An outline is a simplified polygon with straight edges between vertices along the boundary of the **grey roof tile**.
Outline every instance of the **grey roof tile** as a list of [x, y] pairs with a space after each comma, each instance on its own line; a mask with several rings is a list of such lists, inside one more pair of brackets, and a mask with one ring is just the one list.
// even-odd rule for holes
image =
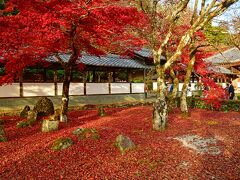
[[225, 74], [236, 74], [234, 73], [230, 70], [226, 68], [219, 66], [210, 66], [209, 65], [208, 70], [218, 73]]
[[[151, 69], [152, 66], [146, 65], [141, 61], [140, 60], [132, 59], [128, 57], [122, 57], [118, 55], [114, 55], [110, 54], [105, 56], [97, 56], [85, 54], [84, 54], [80, 57], [79, 58], [79, 62], [81, 62], [86, 65], [98, 66], [107, 67], [114, 67], [127, 68], [146, 69]], [[61, 54], [60, 57], [64, 60], [62, 61], [66, 62], [69, 60], [70, 56], [69, 54]], [[54, 56], [51, 56], [47, 58], [48, 61], [53, 62], [57, 62]]]
[[229, 49], [221, 53], [219, 53], [215, 55], [205, 59], [205, 61], [213, 63], [213, 64], [228, 63], [230, 62], [231, 63], [240, 61], [240, 50], [237, 48], [232, 48], [230, 49]]
[[[143, 48], [139, 50], [136, 50], [134, 51], [136, 54], [146, 58], [152, 58], [153, 56], [152, 55], [152, 51], [149, 49]], [[161, 60], [165, 60], [166, 58], [163, 56], [161, 56]]]

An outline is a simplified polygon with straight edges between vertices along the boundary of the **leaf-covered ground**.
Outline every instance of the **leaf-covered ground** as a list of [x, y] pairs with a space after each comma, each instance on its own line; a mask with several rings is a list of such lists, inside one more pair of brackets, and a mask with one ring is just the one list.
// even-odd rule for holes
[[[144, 107], [120, 108], [107, 109], [107, 116], [100, 118], [95, 110], [74, 111], [70, 112], [70, 119], [69, 123], [60, 125], [59, 131], [48, 133], [44, 133], [40, 132], [40, 122], [33, 127], [17, 129], [16, 124], [20, 119], [16, 117], [2, 117], [5, 121], [5, 129], [8, 140], [6, 143], [0, 143], [0, 179], [59, 179], [63, 178], [72, 179], [174, 179], [240, 179], [240, 112], [221, 112], [201, 110], [191, 110], [191, 116], [186, 118], [182, 117], [178, 110], [174, 110], [170, 115], [168, 129], [163, 132], [156, 132], [151, 130], [151, 122], [152, 108], [148, 106]], [[184, 146], [176, 137], [180, 137], [185, 135], [191, 135], [203, 137], [215, 137], [218, 141], [217, 145], [221, 152], [219, 155], [203, 154]], [[129, 136], [137, 146], [134, 150], [130, 151], [123, 155], [114, 147], [114, 140], [118, 134], [123, 134]], [[78, 140], [71, 132], [78, 127], [93, 127], [97, 129], [101, 137], [99, 140], [90, 139]], [[70, 148], [60, 151], [53, 151], [49, 147], [53, 141], [60, 137], [69, 137], [73, 139], [74, 143]]]

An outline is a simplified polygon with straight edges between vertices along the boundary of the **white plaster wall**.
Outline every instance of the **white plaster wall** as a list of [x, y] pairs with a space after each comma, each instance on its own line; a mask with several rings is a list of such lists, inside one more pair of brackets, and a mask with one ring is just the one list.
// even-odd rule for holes
[[[57, 83], [57, 95], [60, 95], [58, 96], [62, 95], [62, 93], [63, 83]], [[71, 84], [70, 85], [71, 87]]]
[[19, 83], [14, 83], [10, 85], [0, 86], [0, 97], [20, 97], [20, 88]]
[[[191, 83], [191, 91], [195, 91], [196, 89], [196, 83]], [[182, 88], [184, 83], [179, 83], [179, 91], [182, 91]]]
[[86, 83], [86, 93], [87, 95], [94, 94], [109, 94], [109, 84], [107, 83]]
[[23, 95], [24, 97], [35, 96], [54, 96], [54, 83], [23, 83]]
[[[70, 83], [69, 94], [70, 95], [84, 95], [84, 83]], [[57, 91], [58, 95], [62, 95], [62, 93], [63, 83], [58, 83], [57, 86]]]
[[111, 94], [128, 93], [130, 93], [130, 83], [111, 83]]
[[182, 91], [183, 83], [179, 83], [179, 91]]
[[153, 90], [157, 90], [157, 82], [153, 82]]
[[132, 83], [132, 93], [144, 93], [144, 83]]
[[222, 83], [222, 88], [226, 88], [227, 84], [228, 83]]

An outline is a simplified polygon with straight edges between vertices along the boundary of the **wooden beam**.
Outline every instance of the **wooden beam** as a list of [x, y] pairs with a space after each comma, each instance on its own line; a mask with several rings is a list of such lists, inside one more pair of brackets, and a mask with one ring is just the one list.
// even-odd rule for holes
[[58, 90], [57, 81], [57, 71], [58, 70], [54, 69], [54, 86], [55, 96], [59, 95], [58, 94]]
[[22, 70], [19, 75], [19, 83], [20, 91], [19, 94], [20, 92], [20, 97], [23, 97], [23, 70]]

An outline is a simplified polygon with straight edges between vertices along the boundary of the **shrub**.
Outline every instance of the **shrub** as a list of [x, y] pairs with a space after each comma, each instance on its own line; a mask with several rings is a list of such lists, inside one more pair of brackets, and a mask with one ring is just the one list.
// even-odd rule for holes
[[18, 128], [22, 128], [26, 127], [30, 125], [27, 121], [21, 121], [17, 123], [16, 127]]
[[103, 106], [101, 105], [99, 105], [97, 109], [98, 113], [99, 116], [102, 117], [106, 116], [106, 113]]
[[[214, 110], [229, 111], [240, 111], [240, 103], [237, 101], [230, 101], [232, 100], [224, 101], [220, 101], [220, 106], [218, 107], [213, 103], [211, 104], [210, 102], [206, 103], [206, 99], [199, 98], [193, 97], [191, 99], [187, 99], [188, 106], [192, 108], [206, 109], [210, 110]], [[180, 99], [179, 100], [180, 102]]]

